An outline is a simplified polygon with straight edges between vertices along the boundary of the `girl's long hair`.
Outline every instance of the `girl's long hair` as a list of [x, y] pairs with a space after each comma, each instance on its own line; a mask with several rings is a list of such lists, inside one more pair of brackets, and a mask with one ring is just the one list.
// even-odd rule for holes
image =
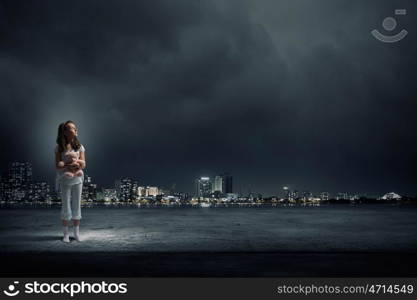
[[[66, 146], [68, 143], [66, 136], [64, 134], [66, 127], [69, 123], [75, 124], [73, 121], [69, 120], [64, 123], [61, 123], [58, 128], [58, 132], [56, 142], [59, 148], [59, 153], [61, 153], [65, 151], [66, 150]], [[72, 142], [71, 143], [72, 148], [76, 151], [81, 147], [81, 145], [79, 141], [76, 136], [75, 136]]]

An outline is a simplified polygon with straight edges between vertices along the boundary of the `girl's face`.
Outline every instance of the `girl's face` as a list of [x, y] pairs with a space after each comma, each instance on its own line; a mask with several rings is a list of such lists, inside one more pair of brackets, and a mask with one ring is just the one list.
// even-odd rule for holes
[[74, 123], [68, 123], [65, 128], [65, 129], [64, 133], [68, 140], [70, 141], [75, 137], [77, 136], [77, 129]]

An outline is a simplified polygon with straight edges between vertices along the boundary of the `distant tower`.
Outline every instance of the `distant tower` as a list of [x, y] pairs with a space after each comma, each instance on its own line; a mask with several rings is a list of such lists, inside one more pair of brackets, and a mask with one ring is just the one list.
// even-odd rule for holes
[[5, 189], [2, 196], [3, 200], [22, 201], [26, 198], [28, 200], [29, 193], [32, 182], [32, 164], [28, 162], [13, 162], [10, 167], [8, 171], [8, 178], [5, 183], [4, 188]]
[[84, 174], [84, 181], [82, 189], [82, 199], [86, 200], [91, 201], [97, 200], [97, 184], [94, 184], [92, 181], [91, 177], [85, 173]]
[[32, 164], [28, 162], [13, 162], [9, 170], [9, 179], [15, 184], [20, 186], [21, 185], [25, 185], [32, 182]]
[[198, 179], [196, 179], [195, 186], [196, 190], [195, 192], [197, 197], [209, 197], [212, 191], [212, 183], [209, 177], [202, 177]]
[[131, 200], [135, 200], [137, 193], [138, 183], [129, 178], [122, 178], [115, 181], [115, 187], [119, 201], [126, 202], [130, 201]]
[[226, 173], [214, 177], [214, 183], [213, 192], [220, 192], [224, 194], [231, 193], [233, 193], [233, 178], [230, 174]]
[[223, 192], [223, 178], [220, 176], [215, 176], [214, 183], [213, 193], [214, 192]]
[[288, 187], [286, 186], [283, 187], [284, 199], [287, 199], [287, 201], [290, 197], [290, 191]]
[[223, 193], [233, 193], [233, 176], [228, 173], [226, 173], [222, 175], [223, 183]]

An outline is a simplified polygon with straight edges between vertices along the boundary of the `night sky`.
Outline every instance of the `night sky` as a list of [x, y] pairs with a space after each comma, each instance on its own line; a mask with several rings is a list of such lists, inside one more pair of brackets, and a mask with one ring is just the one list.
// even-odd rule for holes
[[[73, 119], [79, 130], [79, 140], [86, 147], [87, 172], [100, 187], [111, 187], [115, 179], [123, 176], [132, 177], [142, 185], [153, 185], [168, 188], [175, 184], [178, 191], [192, 192], [194, 178], [229, 172], [234, 176], [234, 191], [262, 193], [266, 195], [280, 194], [284, 184], [299, 190], [366, 193], [380, 196], [391, 191], [404, 195], [417, 195], [417, 157], [416, 124], [417, 102], [417, 41], [416, 37], [417, 1], [287, 0], [238, 0], [66, 1], [12, 1], [0, 1], [0, 140], [0, 171], [5, 172], [11, 161], [31, 161], [35, 179], [54, 182], [54, 147], [59, 123]], [[371, 36], [370, 31], [378, 28], [383, 34], [395, 34], [404, 28], [410, 32], [405, 39], [395, 44], [382, 43]], [[399, 26], [391, 33], [385, 31], [381, 23], [388, 15], [396, 18]], [[407, 16], [394, 16], [394, 9], [407, 8]]]

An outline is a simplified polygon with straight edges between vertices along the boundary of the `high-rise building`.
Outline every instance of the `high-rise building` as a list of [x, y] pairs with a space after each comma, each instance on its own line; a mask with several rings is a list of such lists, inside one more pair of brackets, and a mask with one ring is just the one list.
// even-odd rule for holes
[[195, 186], [196, 190], [195, 192], [197, 197], [209, 197], [212, 191], [212, 183], [209, 177], [200, 177], [202, 178], [196, 179], [196, 183]]
[[127, 178], [122, 178], [115, 181], [115, 188], [117, 193], [117, 197], [119, 201], [126, 202], [130, 199], [131, 199], [132, 181], [131, 179]]
[[289, 201], [294, 201], [298, 199], [299, 199], [299, 192], [296, 190], [292, 190], [288, 187], [286, 185], [283, 189], [284, 193], [284, 199], [288, 200]]
[[223, 192], [223, 179], [222, 177], [218, 175], [219, 176], [215, 176], [214, 181], [213, 193], [214, 192]]
[[137, 193], [138, 187], [138, 183], [129, 178], [122, 178], [115, 181], [115, 188], [117, 192], [117, 197], [119, 201], [126, 202], [136, 200]]
[[93, 201], [97, 200], [97, 184], [94, 184], [92, 181], [90, 176], [85, 173], [84, 174], [84, 178], [82, 194], [82, 199], [88, 201]]
[[226, 173], [219, 175], [215, 176], [213, 189], [212, 192], [219, 192], [223, 194], [233, 193], [233, 179], [231, 175], [227, 173]]
[[289, 200], [290, 195], [290, 191], [289, 187], [285, 186], [283, 188], [283, 195], [284, 193], [283, 197], [284, 199]]
[[50, 185], [45, 182], [33, 182], [28, 185], [28, 187], [27, 191], [28, 195], [27, 200], [31, 202], [45, 202], [50, 201]]
[[12, 202], [47, 202], [51, 200], [51, 192], [52, 192], [48, 183], [41, 181], [33, 181], [33, 177], [32, 164], [28, 162], [14, 162], [11, 163], [7, 172], [2, 178], [0, 182], [0, 195], [1, 201]]
[[0, 183], [0, 197], [1, 201], [5, 201], [4, 202], [12, 200], [11, 199], [11, 192], [12, 190], [11, 185], [7, 178], [2, 178], [1, 182]]
[[223, 188], [222, 192], [226, 194], [231, 193], [233, 193], [233, 176], [228, 173], [227, 173], [220, 175], [222, 176], [223, 184]]
[[32, 164], [28, 162], [13, 162], [9, 170], [9, 179], [11, 179], [14, 184], [20, 185], [24, 185], [32, 182]]
[[32, 183], [32, 167], [31, 163], [25, 162], [13, 162], [10, 166], [8, 172], [6, 176], [2, 178], [0, 189], [1, 187], [0, 195], [2, 201], [29, 201], [29, 194], [30, 186]]

